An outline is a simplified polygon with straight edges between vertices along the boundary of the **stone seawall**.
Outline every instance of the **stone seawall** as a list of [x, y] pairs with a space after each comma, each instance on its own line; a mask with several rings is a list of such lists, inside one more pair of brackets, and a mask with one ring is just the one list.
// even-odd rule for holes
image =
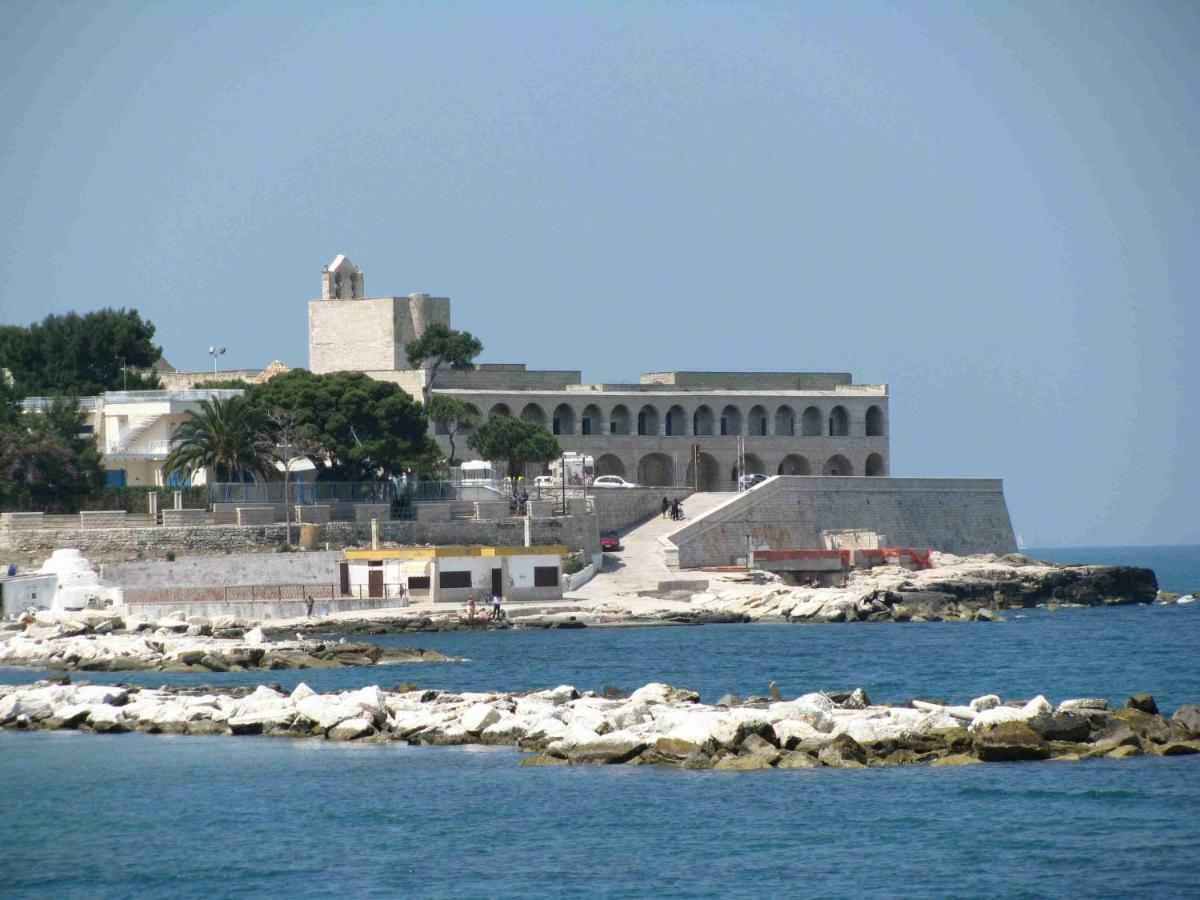
[[[87, 529], [62, 527], [11, 529], [3, 549], [34, 558], [64, 547], [78, 548], [92, 561], [109, 561], [161, 555], [167, 551], [201, 554], [265, 551], [282, 544], [286, 538], [285, 524], [257, 526], [216, 525], [212, 526]], [[412, 521], [380, 522], [380, 538], [385, 541], [406, 544], [455, 545], [522, 545], [524, 541], [524, 521], [518, 517], [494, 521], [455, 520], [440, 522]], [[597, 518], [593, 515], [533, 519], [531, 540], [536, 544], [562, 544], [589, 554], [599, 553]], [[370, 543], [370, 526], [365, 523], [336, 522], [321, 526], [321, 541], [340, 546]], [[292, 526], [292, 539], [298, 538], [298, 527]]]
[[960, 555], [1017, 552], [1016, 541], [999, 479], [777, 476], [707, 512], [668, 536], [668, 560], [676, 553], [679, 568], [729, 565], [746, 556], [752, 542], [756, 549], [787, 549], [822, 548], [824, 531], [856, 529], [874, 531], [884, 536], [888, 545], [927, 548]]

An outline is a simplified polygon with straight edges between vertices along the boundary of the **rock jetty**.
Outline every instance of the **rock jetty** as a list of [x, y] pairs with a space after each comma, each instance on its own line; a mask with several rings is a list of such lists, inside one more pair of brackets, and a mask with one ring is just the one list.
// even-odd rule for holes
[[791, 700], [726, 696], [714, 705], [700, 704], [697, 693], [653, 682], [626, 696], [580, 692], [570, 685], [529, 693], [461, 693], [372, 687], [322, 695], [301, 684], [289, 693], [267, 686], [222, 693], [208, 688], [178, 689], [40, 682], [30, 686], [0, 686], [0, 726], [13, 729], [71, 729], [101, 733], [127, 732], [247, 735], [433, 745], [508, 745], [535, 752], [522, 765], [629, 764], [740, 771], [773, 768], [862, 768], [908, 764], [951, 765], [1028, 760], [1072, 760], [1200, 753], [1200, 706], [1184, 706], [1169, 719], [1160, 714], [1151, 695], [1135, 695], [1117, 710], [1102, 699], [1072, 699], [1053, 705], [1041, 696], [1022, 702], [983, 695], [962, 706], [915, 700], [904, 706], [873, 705], [861, 689], [846, 693], [811, 693]]
[[84, 611], [67, 615], [42, 613], [26, 622], [8, 623], [0, 633], [0, 666], [18, 666], [73, 671], [107, 671], [227, 672], [260, 669], [308, 669], [418, 662], [451, 661], [450, 657], [428, 649], [383, 647], [377, 644], [313, 640], [269, 641], [261, 628], [242, 629], [231, 626], [233, 622], [176, 614], [153, 622], [106, 613]]

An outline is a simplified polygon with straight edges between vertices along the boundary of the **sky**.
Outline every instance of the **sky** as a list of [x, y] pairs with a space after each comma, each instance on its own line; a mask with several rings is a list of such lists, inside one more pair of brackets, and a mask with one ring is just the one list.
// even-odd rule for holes
[[306, 301], [319, 296], [321, 267], [343, 251], [364, 271], [368, 296], [424, 292], [453, 298], [453, 324], [482, 338], [485, 361], [582, 370], [586, 381], [636, 381], [640, 372], [677, 369], [851, 371], [857, 382], [889, 384], [893, 475], [1002, 476], [1015, 527], [1028, 545], [1200, 543], [1196, 351], [1200, 328], [1200, 7], [1187, 3], [386, 3], [7, 3], [0, 41], [0, 323], [30, 324], [50, 313], [132, 306], [154, 322], [167, 359], [179, 369], [207, 368], [209, 344], [227, 347], [223, 368], [307, 364]]

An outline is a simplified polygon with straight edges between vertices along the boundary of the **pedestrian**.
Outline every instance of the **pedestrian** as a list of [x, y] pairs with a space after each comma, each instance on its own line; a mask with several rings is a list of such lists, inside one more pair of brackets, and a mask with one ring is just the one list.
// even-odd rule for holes
[[661, 512], [662, 518], [666, 519], [671, 509], [671, 503], [669, 499], [664, 496], [662, 502]]
[[468, 603], [468, 620], [473, 622], [476, 612], [476, 599], [473, 594], [469, 596]]
[[314, 598], [310, 593], [306, 598], [305, 604], [306, 608], [306, 615], [308, 618], [312, 618], [314, 610]]
[[499, 621], [502, 617], [501, 607], [502, 597], [500, 592], [494, 593], [492, 598], [493, 610], [492, 615], [493, 621]]

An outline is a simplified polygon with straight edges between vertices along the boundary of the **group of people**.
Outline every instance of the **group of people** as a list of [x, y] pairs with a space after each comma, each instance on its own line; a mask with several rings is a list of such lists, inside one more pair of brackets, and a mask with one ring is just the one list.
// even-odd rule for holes
[[[492, 621], [501, 621], [505, 616], [502, 610], [502, 595], [498, 593], [491, 594], [491, 601], [492, 609], [490, 615], [481, 616], [481, 618], [488, 619]], [[468, 621], [474, 621], [477, 613], [477, 601], [475, 596], [471, 595], [468, 600]], [[487, 606], [487, 593], [481, 592], [481, 596], [483, 600], [483, 605]]]
[[684, 518], [681, 500], [677, 499], [672, 500], [664, 496], [662, 503], [662, 517], [674, 520], [681, 520]]

